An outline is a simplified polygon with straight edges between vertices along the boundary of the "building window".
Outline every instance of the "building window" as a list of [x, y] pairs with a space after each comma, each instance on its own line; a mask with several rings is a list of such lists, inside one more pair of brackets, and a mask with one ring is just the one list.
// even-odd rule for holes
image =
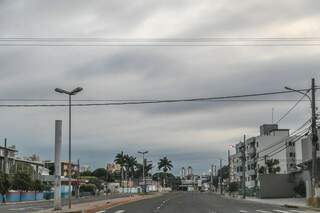
[[294, 152], [290, 152], [289, 155], [291, 157], [295, 157], [295, 153]]

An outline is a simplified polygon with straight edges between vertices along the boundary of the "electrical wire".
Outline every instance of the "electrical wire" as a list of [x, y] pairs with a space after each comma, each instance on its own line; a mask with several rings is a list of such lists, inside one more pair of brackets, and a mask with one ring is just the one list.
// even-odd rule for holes
[[[292, 136], [290, 140], [286, 139], [282, 140], [282, 142], [276, 145], [279, 145], [284, 142], [284, 144], [279, 147], [276, 148], [278, 149], [269, 152], [269, 153], [264, 154], [263, 156], [273, 156], [281, 151], [278, 150], [281, 149], [283, 147], [287, 148], [289, 146], [288, 143], [289, 142], [295, 143], [295, 142], [299, 140], [303, 137], [304, 137], [307, 132], [309, 132], [309, 129], [307, 129], [307, 130], [303, 132], [304, 133], [298, 136], [297, 134], [292, 140]], [[259, 159], [258, 157], [258, 161], [262, 160], [263, 158], [264, 160], [264, 157], [260, 157]], [[255, 154], [259, 154], [265, 151], [261, 151]], [[281, 150], [282, 151], [284, 149]], [[274, 153], [275, 152], [277, 153]]]
[[301, 102], [310, 90], [308, 91], [306, 91], [306, 93], [292, 106], [285, 114], [280, 117], [280, 119], [275, 123], [277, 124], [281, 121], [289, 114], [290, 114], [291, 111]]
[[[251, 94], [235, 95], [226, 96], [208, 97], [191, 98], [183, 99], [165, 99], [161, 100], [159, 99], [143, 101], [126, 101], [120, 102], [98, 103], [83, 103], [71, 104], [71, 106], [79, 106], [83, 107], [88, 106], [103, 106], [124, 105], [131, 105], [152, 104], [168, 103], [189, 102], [211, 101], [212, 101], [228, 99], [241, 98], [250, 97], [265, 96], [281, 94], [286, 94], [296, 92], [290, 90], [287, 90], [283, 91], [270, 92], [262, 93], [255, 93]], [[68, 106], [68, 104], [0, 104], [0, 107], [59, 107]], [[300, 89], [296, 91], [304, 91], [310, 90], [308, 89]]]
[[[212, 100], [215, 102], [294, 102], [299, 101], [296, 99], [225, 99], [221, 100]], [[62, 99], [54, 99], [28, 98], [2, 98], [4, 99], [0, 99], [0, 102], [65, 102], [68, 100]], [[135, 101], [154, 101], [154, 99], [73, 99], [72, 102], [116, 102]], [[303, 100], [300, 102], [304, 102], [304, 101], [308, 102], [310, 100]], [[319, 102], [320, 102], [320, 100], [315, 100]]]
[[318, 43], [288, 43], [268, 44], [258, 43], [252, 44], [248, 43], [238, 44], [120, 44], [122, 43], [116, 44], [69, 44], [67, 43], [63, 44], [55, 43], [57, 44], [43, 43], [0, 43], [0, 46], [7, 47], [252, 47], [256, 46], [265, 47], [303, 47], [320, 46], [320, 42]]
[[[258, 155], [268, 150], [272, 149], [272, 148], [277, 146], [288, 141], [289, 140], [291, 140], [291, 138], [296, 138], [294, 137], [298, 136], [298, 134], [294, 135], [288, 137], [290, 138], [283, 138], [279, 141], [278, 141], [275, 143], [263, 149], [256, 153], [256, 155]], [[309, 132], [309, 127], [310, 129], [309, 125], [308, 127], [302, 130], [303, 131], [299, 133], [299, 137], [302, 133], [302, 137], [308, 130]]]

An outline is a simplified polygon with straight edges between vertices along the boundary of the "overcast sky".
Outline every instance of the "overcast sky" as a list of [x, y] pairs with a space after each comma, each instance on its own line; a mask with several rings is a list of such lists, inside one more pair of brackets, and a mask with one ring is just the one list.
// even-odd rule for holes
[[[81, 99], [149, 99], [203, 97], [265, 92], [283, 90], [284, 85], [296, 88], [307, 88], [313, 76], [319, 82], [320, 67], [319, 46], [291, 47], [234, 46], [230, 47], [118, 47], [5, 47], [1, 46], [0, 51], [0, 98], [41, 98], [58, 99], [66, 98], [53, 92], [55, 87], [70, 89], [81, 85], [85, 90], [74, 98]], [[189, 38], [212, 37], [314, 37], [320, 36], [320, 2], [316, 0], [270, 0], [266, 1], [250, 0], [199, 0], [145, 0], [72, 1], [30, 0], [26, 1], [12, 0], [0, 0], [0, 36], [75, 37], [137, 38]], [[173, 161], [175, 174], [183, 166], [192, 166], [196, 172], [206, 172], [212, 163], [218, 164], [218, 158], [226, 158], [228, 145], [238, 143], [246, 133], [248, 137], [257, 135], [261, 124], [271, 122], [271, 111], [275, 108], [275, 121], [295, 103], [289, 102], [230, 102], [226, 103], [202, 102], [200, 103], [177, 103], [153, 105], [82, 107], [73, 108], [73, 159], [96, 168], [105, 166], [106, 162], [112, 162], [116, 153], [122, 151], [136, 155], [137, 150], [149, 150], [149, 157], [154, 163], [161, 157], [166, 156]], [[67, 158], [67, 108], [0, 108], [0, 138], [7, 137], [10, 145], [15, 144], [21, 156], [39, 154], [42, 160], [53, 159], [54, 131], [54, 120], [59, 119], [63, 120], [64, 158]], [[310, 116], [309, 104], [304, 101], [285, 119], [279, 124], [281, 128], [296, 129]], [[267, 98], [277, 98], [298, 99], [300, 95], [287, 95]]]

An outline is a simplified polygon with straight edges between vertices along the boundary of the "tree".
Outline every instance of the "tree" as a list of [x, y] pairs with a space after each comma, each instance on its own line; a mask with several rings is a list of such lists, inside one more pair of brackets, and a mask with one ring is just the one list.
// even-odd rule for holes
[[165, 158], [160, 159], [158, 163], [158, 168], [159, 170], [163, 170], [163, 171], [165, 174], [165, 178], [163, 179], [164, 181], [163, 186], [166, 187], [166, 182], [165, 182], [167, 178], [167, 172], [171, 170], [173, 167], [171, 159], [170, 161], [167, 157], [163, 157]]
[[99, 168], [95, 170], [91, 173], [92, 175], [93, 176], [94, 176], [98, 178], [103, 179], [105, 180], [107, 176], [107, 172], [105, 168]]
[[222, 168], [218, 170], [218, 176], [222, 178], [222, 179], [226, 179], [229, 178], [229, 167], [227, 166], [223, 166]]
[[236, 182], [232, 182], [229, 184], [228, 191], [231, 192], [235, 192], [239, 190], [239, 184]]
[[39, 180], [35, 180], [34, 182], [33, 180], [32, 187], [32, 188], [35, 192], [39, 192], [43, 191], [45, 187], [43, 183]]
[[126, 164], [127, 159], [127, 155], [124, 154], [122, 150], [121, 152], [116, 155], [115, 158], [114, 162], [119, 165], [120, 165], [120, 170], [121, 174], [120, 181], [120, 186], [122, 186], [122, 184], [124, 177], [124, 167]]
[[[136, 167], [136, 177], [138, 178], [143, 176], [143, 164], [139, 164], [139, 162]], [[147, 164], [146, 166], [145, 164], [144, 172], [144, 176], [148, 176], [149, 175], [151, 170], [152, 170], [153, 166], [152, 164]]]
[[1, 194], [3, 198], [2, 202], [4, 203], [6, 202], [5, 197], [5, 196], [8, 192], [11, 184], [9, 178], [10, 177], [6, 174], [2, 172], [0, 172], [0, 194]]
[[12, 187], [14, 190], [18, 190], [29, 191], [31, 188], [32, 190], [32, 180], [30, 175], [26, 173], [16, 173], [13, 177], [12, 183]]
[[262, 166], [261, 166], [258, 171], [259, 174], [266, 174], [266, 167]]
[[85, 172], [81, 172], [80, 175], [81, 176], [92, 176], [93, 175], [91, 171], [83, 171]]
[[134, 174], [137, 167], [137, 163], [138, 165], [136, 158], [132, 156], [127, 156], [126, 163], [126, 169], [128, 178], [130, 179], [134, 177]]
[[47, 169], [49, 170], [49, 175], [54, 175], [55, 171], [55, 165], [52, 163], [51, 163], [47, 165]]
[[279, 160], [277, 159], [271, 159], [266, 161], [267, 170], [269, 174], [275, 174], [281, 170], [279, 166], [276, 165], [279, 165]]

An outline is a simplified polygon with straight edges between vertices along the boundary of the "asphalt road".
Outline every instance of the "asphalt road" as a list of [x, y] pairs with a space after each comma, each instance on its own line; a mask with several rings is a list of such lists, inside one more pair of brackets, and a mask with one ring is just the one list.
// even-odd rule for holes
[[299, 209], [290, 209], [266, 204], [262, 204], [254, 202], [248, 201], [238, 200], [222, 197], [218, 195], [212, 193], [190, 192], [182, 192], [178, 193], [170, 193], [163, 196], [131, 203], [125, 205], [112, 208], [111, 209], [99, 212], [100, 213], [295, 213], [314, 212], [312, 211], [307, 211]]
[[[0, 213], [25, 213], [39, 211], [39, 210], [52, 209], [53, 207], [53, 202], [51, 199], [50, 201], [30, 202], [25, 203], [9, 204], [6, 205], [0, 204]], [[88, 197], [82, 197], [78, 199], [73, 199], [72, 202], [73, 204], [80, 203], [103, 200], [105, 199], [105, 196], [92, 196]], [[116, 195], [109, 195], [109, 198], [113, 198], [129, 196], [129, 195], [122, 194], [124, 195], [118, 194], [114, 194]], [[62, 204], [63, 206], [67, 206], [68, 202], [68, 200], [62, 200]]]

